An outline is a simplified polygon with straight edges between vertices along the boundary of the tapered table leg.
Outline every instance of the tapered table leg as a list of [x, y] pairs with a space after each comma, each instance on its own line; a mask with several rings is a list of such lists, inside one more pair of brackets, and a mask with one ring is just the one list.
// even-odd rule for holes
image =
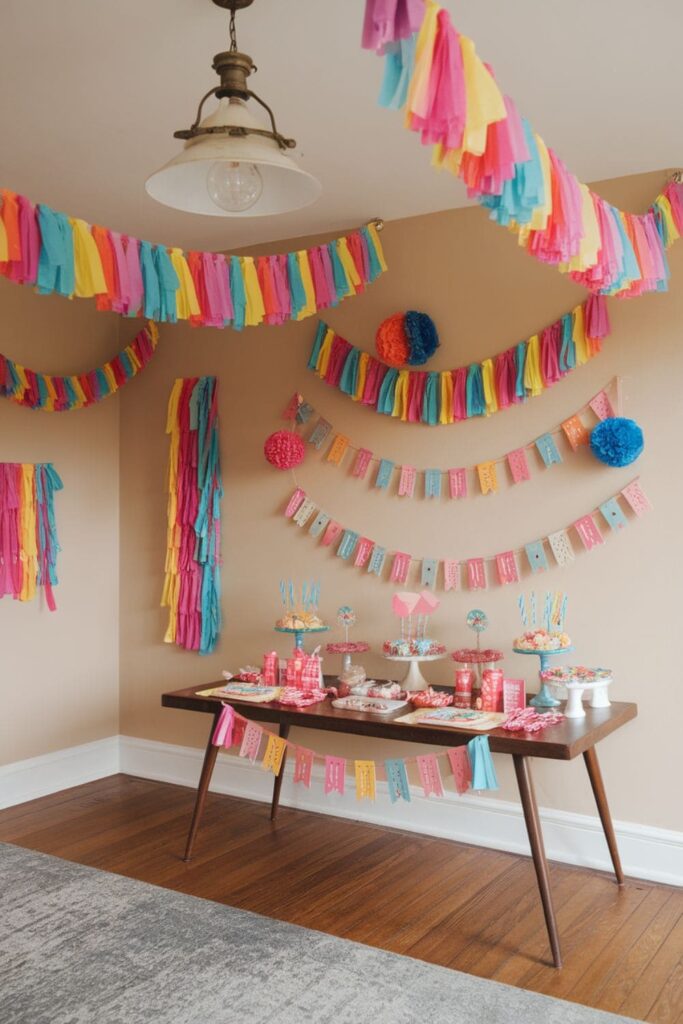
[[204, 807], [205, 801], [217, 757], [220, 747], [212, 745], [212, 739], [221, 709], [219, 709], [212, 720], [196, 797], [195, 805], [186, 844], [184, 859], [187, 863], [191, 858], [194, 844]]
[[609, 850], [617, 882], [621, 886], [625, 883], [615, 834], [600, 768], [595, 748], [591, 747], [583, 753], [585, 763]]
[[[285, 768], [287, 753], [286, 747], [285, 749], [279, 774], [275, 776], [274, 783], [270, 817], [271, 822], [275, 820], [278, 811], [280, 794]], [[289, 724], [282, 722], [279, 727], [279, 736], [283, 739], [287, 739], [290, 728]]]
[[538, 811], [530, 768], [529, 759], [523, 755], [515, 754], [513, 758], [518, 786], [539, 889], [555, 968], [562, 968], [562, 961], [559, 938], [551, 894], [549, 875]]

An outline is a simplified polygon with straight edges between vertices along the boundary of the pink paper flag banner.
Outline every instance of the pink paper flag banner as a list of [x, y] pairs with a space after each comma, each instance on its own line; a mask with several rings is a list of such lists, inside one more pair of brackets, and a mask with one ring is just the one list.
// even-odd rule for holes
[[324, 792], [327, 795], [335, 791], [343, 794], [345, 790], [345, 781], [346, 759], [338, 757], [325, 756], [325, 765]]
[[446, 591], [458, 590], [460, 582], [459, 562], [456, 560], [444, 560], [444, 586]]
[[640, 517], [653, 507], [641, 487], [638, 478], [627, 485], [621, 492], [622, 495], [635, 514]]
[[354, 567], [364, 567], [367, 563], [374, 545], [373, 541], [367, 538], [361, 538], [359, 539], [354, 562]]
[[291, 520], [300, 527], [304, 527], [318, 507], [312, 499], [306, 498], [301, 504], [293, 516]]
[[305, 492], [300, 488], [296, 488], [296, 489], [289, 500], [284, 513], [287, 518], [291, 518], [304, 500], [306, 496]]
[[442, 781], [436, 756], [432, 754], [418, 755], [416, 759], [421, 784], [426, 798], [432, 794], [438, 797], [444, 796]]
[[530, 480], [530, 472], [526, 452], [524, 448], [520, 448], [511, 452], [507, 456], [508, 464], [513, 482], [517, 483]]
[[253, 764], [257, 759], [263, 733], [263, 731], [259, 726], [252, 722], [248, 722], [245, 728], [241, 746], [239, 752], [239, 757], [247, 757]]
[[368, 469], [372, 459], [373, 454], [370, 450], [363, 448], [358, 450], [352, 471], [352, 476], [361, 479], [365, 478]]
[[314, 754], [313, 751], [301, 747], [297, 747], [295, 753], [294, 776], [294, 784], [300, 783], [310, 789]]
[[231, 705], [224, 705], [216, 725], [212, 739], [212, 745], [229, 749], [233, 741], [233, 737], [235, 718], [235, 712]]
[[514, 552], [511, 550], [506, 552], [496, 555], [496, 563], [499, 582], [502, 585], [510, 583], [515, 583], [519, 581], [519, 576], [517, 564]]
[[565, 566], [574, 560], [575, 554], [569, 537], [566, 530], [560, 530], [548, 535], [548, 541], [553, 554], [559, 566]]
[[411, 561], [411, 556], [405, 553], [397, 552], [394, 557], [391, 570], [390, 581], [396, 583], [405, 583], [407, 579]]
[[283, 419], [288, 421], [296, 418], [300, 406], [303, 400], [301, 394], [295, 393], [290, 400], [282, 415]]
[[450, 497], [453, 499], [463, 498], [467, 496], [467, 473], [465, 468], [448, 469], [449, 489]]
[[460, 747], [449, 749], [447, 754], [453, 775], [456, 791], [461, 795], [467, 791], [471, 784], [471, 767], [466, 745]]
[[341, 535], [344, 529], [342, 525], [333, 520], [329, 522], [322, 539], [322, 546], [331, 546]]
[[589, 550], [598, 545], [603, 543], [604, 539], [591, 515], [589, 514], [574, 522], [574, 527], [586, 549]]
[[482, 589], [487, 589], [487, 582], [485, 566], [483, 558], [476, 558], [467, 560], [468, 586], [469, 590]]
[[610, 399], [604, 390], [598, 393], [589, 403], [590, 407], [598, 418], [598, 419], [603, 420], [614, 416], [614, 411]]
[[400, 496], [414, 497], [414, 493], [416, 480], [416, 467], [403, 465], [401, 469], [399, 481], [398, 494]]

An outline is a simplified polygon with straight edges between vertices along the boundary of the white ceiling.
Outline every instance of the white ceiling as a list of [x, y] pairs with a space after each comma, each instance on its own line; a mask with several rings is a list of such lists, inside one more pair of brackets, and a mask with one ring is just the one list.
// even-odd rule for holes
[[[364, 0], [258, 0], [238, 17], [238, 41], [259, 67], [253, 86], [275, 109], [280, 130], [298, 139], [298, 159], [323, 183], [323, 197], [306, 210], [271, 218], [232, 220], [187, 215], [158, 205], [144, 193], [144, 179], [178, 149], [172, 131], [190, 125], [200, 96], [218, 80], [209, 66], [214, 53], [227, 47], [227, 13], [205, 0], [2, 0], [0, 39], [0, 187], [8, 187], [84, 219], [155, 241], [192, 248], [233, 249], [264, 241], [355, 226], [373, 216], [391, 219], [467, 204], [463, 187], [449, 175], [437, 175], [429, 165], [430, 152], [402, 127], [402, 115], [376, 107], [383, 62], [359, 47]], [[682, 0], [571, 0], [445, 0], [459, 29], [474, 39], [481, 56], [493, 66], [500, 84], [545, 139], [583, 180], [591, 181], [683, 164], [683, 73], [680, 55], [683, 21]]]

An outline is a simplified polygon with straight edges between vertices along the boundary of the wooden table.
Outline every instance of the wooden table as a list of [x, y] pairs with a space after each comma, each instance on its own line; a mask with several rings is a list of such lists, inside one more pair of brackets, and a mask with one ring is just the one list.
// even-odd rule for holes
[[[604, 709], [586, 708], [586, 718], [566, 720], [535, 734], [513, 733], [498, 729], [487, 732], [491, 751], [512, 756], [554, 963], [558, 969], [562, 966], [560, 944], [550, 888], [548, 867], [531, 773], [530, 758], [536, 757], [567, 762], [582, 754], [593, 791], [618, 885], [624, 881], [615, 835], [595, 747], [598, 742], [637, 716], [637, 706], [632, 703], [615, 703]], [[391, 715], [381, 717], [333, 709], [330, 701], [302, 709], [266, 704], [230, 701], [247, 719], [279, 725], [279, 736], [286, 739], [292, 726], [331, 732], [346, 733], [381, 739], [407, 741], [450, 748], [468, 743], [477, 733], [460, 729], [404, 724], [394, 720], [411, 709], [403, 708]], [[210, 714], [212, 720], [185, 851], [185, 861], [191, 857], [219, 747], [213, 746], [211, 739], [221, 708], [221, 698], [200, 695], [196, 692], [223, 685], [220, 681], [162, 694], [162, 706]], [[274, 781], [270, 819], [276, 818], [284, 770], [284, 759], [282, 769]], [[326, 685], [334, 685], [337, 677], [326, 677]]]

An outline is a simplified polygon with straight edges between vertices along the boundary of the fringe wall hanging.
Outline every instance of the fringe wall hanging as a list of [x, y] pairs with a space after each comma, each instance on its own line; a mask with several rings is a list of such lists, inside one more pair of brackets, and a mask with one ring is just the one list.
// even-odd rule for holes
[[214, 376], [176, 380], [169, 399], [166, 432], [170, 437], [168, 480], [168, 517], [165, 577], [161, 605], [169, 608], [169, 621], [164, 641], [205, 655], [215, 649], [221, 628], [220, 529], [221, 501], [223, 494], [220, 464], [217, 401], [217, 381]]
[[181, 248], [156, 245], [72, 218], [5, 189], [0, 191], [0, 273], [13, 282], [35, 286], [39, 294], [57, 293], [67, 297], [95, 298], [99, 310], [112, 310], [128, 317], [142, 316], [155, 321], [189, 320], [193, 326], [231, 327], [237, 330], [260, 324], [279, 325], [291, 320], [301, 320], [357, 294], [387, 269], [377, 231], [382, 222], [374, 221], [348, 235], [319, 246], [286, 253], [251, 257], [209, 252], [184, 252]]
[[405, 107], [405, 126], [420, 134], [422, 143], [433, 146], [433, 164], [463, 179], [470, 195], [489, 211], [491, 219], [517, 233], [520, 245], [540, 261], [553, 265], [590, 291], [625, 296], [666, 290], [669, 273], [665, 252], [683, 232], [683, 187], [677, 174], [643, 216], [616, 209], [578, 180], [519, 113], [511, 97], [502, 94], [491, 70], [477, 55], [473, 41], [457, 32], [447, 11], [430, 1], [413, 0], [389, 5], [383, 0], [367, 0], [362, 45], [387, 56], [379, 104], [395, 109]]
[[158, 340], [158, 328], [151, 322], [137, 334], [129, 345], [114, 358], [98, 368], [79, 375], [59, 376], [40, 373], [26, 368], [0, 353], [0, 395], [24, 407], [49, 412], [69, 411], [90, 406], [113, 394], [144, 369], [154, 354]]
[[62, 482], [51, 463], [32, 464], [0, 463], [0, 597], [11, 595], [15, 600], [28, 601], [35, 598], [38, 588], [43, 587], [48, 608], [52, 611], [57, 609], [52, 588], [57, 584], [57, 555], [60, 549], [58, 541], [54, 509], [54, 493], [64, 488]]
[[364, 405], [406, 422], [443, 425], [494, 413], [537, 395], [600, 352], [602, 340], [611, 333], [605, 298], [593, 295], [541, 332], [495, 356], [454, 370], [426, 371], [391, 367], [352, 345], [320, 320], [307, 366], [327, 383]]

